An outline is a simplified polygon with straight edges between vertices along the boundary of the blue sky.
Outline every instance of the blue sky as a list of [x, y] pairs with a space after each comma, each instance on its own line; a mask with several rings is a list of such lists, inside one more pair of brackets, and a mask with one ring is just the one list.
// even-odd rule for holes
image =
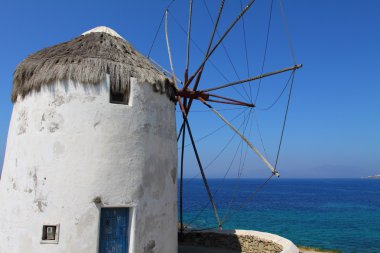
[[[375, 0], [359, 1], [322, 0], [318, 1], [283, 0], [297, 62], [305, 66], [297, 72], [278, 168], [284, 177], [359, 177], [380, 173], [380, 73], [380, 2]], [[26, 56], [40, 49], [69, 40], [94, 27], [103, 25], [111, 27], [133, 44], [136, 49], [146, 55], [149, 49], [165, 8], [169, 1], [39, 1], [5, 1], [0, 2], [0, 22], [2, 26], [2, 37], [0, 44], [0, 163], [4, 156], [8, 127], [12, 109], [10, 95], [13, 70]], [[206, 174], [210, 177], [223, 177], [237, 149], [238, 154], [232, 165], [229, 177], [234, 177], [242, 171], [242, 177], [265, 177], [269, 174], [251, 151], [239, 150], [240, 141], [229, 129], [224, 128], [198, 144], [204, 164], [209, 164], [220, 153], [219, 158], [208, 167]], [[248, 123], [245, 133], [261, 151], [266, 150], [270, 160], [274, 162], [288, 91], [270, 111], [245, 111], [233, 122], [238, 128], [246, 118]], [[248, 51], [249, 75], [260, 74], [267, 30], [270, 1], [257, 0], [244, 20]], [[267, 55], [264, 72], [275, 70], [293, 65], [278, 2], [274, 0]], [[177, 23], [186, 27], [187, 1], [176, 0], [170, 8], [169, 29], [175, 67], [178, 76], [182, 78], [184, 66], [186, 37]], [[240, 22], [223, 42], [240, 78], [248, 77], [244, 46], [243, 27]], [[205, 51], [212, 27], [202, 0], [194, 0], [193, 40]], [[196, 140], [213, 131], [223, 123], [199, 105], [195, 105], [190, 118]], [[261, 109], [271, 104], [283, 88], [289, 74], [263, 80], [257, 106]], [[223, 50], [219, 48], [211, 60], [229, 81], [238, 79]], [[162, 27], [150, 55], [165, 68], [169, 67]], [[227, 1], [219, 28], [220, 34], [240, 11], [240, 1]], [[227, 82], [209, 63], [201, 82], [201, 87], [211, 87]], [[257, 92], [257, 81], [245, 86], [247, 96], [239, 86], [240, 96], [233, 88], [219, 93], [247, 101], [253, 100]], [[186, 156], [186, 176], [191, 177], [197, 174], [190, 146]], [[194, 71], [202, 59], [202, 54], [191, 44], [190, 72]], [[207, 1], [210, 10], [215, 19], [219, 1]], [[243, 110], [222, 111], [227, 118], [232, 119]], [[223, 110], [230, 107], [217, 105], [215, 107]], [[260, 144], [260, 132], [264, 147]], [[226, 146], [231, 137], [231, 143]]]

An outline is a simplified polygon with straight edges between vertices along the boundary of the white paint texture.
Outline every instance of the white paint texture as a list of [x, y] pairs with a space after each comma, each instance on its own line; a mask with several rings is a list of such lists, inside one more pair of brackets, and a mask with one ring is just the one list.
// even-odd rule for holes
[[90, 30], [83, 33], [82, 34], [82, 35], [86, 35], [90, 33], [101, 32], [103, 32], [119, 38], [124, 39], [124, 38], [117, 33], [117, 32], [110, 28], [105, 26], [99, 26], [97, 27], [96, 27]]
[[[165, 95], [153, 91], [152, 85], [137, 83], [136, 79], [132, 78], [130, 105], [109, 104], [109, 77], [98, 85], [86, 85], [69, 81], [62, 81], [43, 87], [41, 91], [32, 93], [15, 103], [10, 124], [6, 152], [0, 186], [0, 253], [39, 253], [43, 252], [56, 253], [98, 253], [99, 214], [102, 206], [132, 207], [130, 223], [130, 253], [172, 253], [177, 252], [177, 153], [175, 122], [175, 106]], [[60, 224], [59, 244], [41, 244], [42, 224]], [[96, 204], [97, 197], [101, 198], [101, 204]]]

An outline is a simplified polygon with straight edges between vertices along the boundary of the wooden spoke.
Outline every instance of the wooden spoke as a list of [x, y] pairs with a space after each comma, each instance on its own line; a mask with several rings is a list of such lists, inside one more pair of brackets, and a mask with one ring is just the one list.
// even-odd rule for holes
[[210, 99], [206, 100], [210, 102], [225, 104], [234, 105], [242, 106], [253, 107], [255, 106], [253, 104], [249, 104], [243, 103], [233, 102], [220, 100]]
[[222, 224], [219, 215], [215, 204], [209, 187], [204, 171], [197, 149], [191, 130], [190, 125], [188, 121], [186, 113], [185, 108], [181, 101], [179, 101], [180, 106], [182, 111], [184, 120], [185, 122], [185, 126], [187, 127], [189, 136], [190, 138], [193, 149], [202, 177], [207, 193], [209, 197], [210, 202], [212, 205], [218, 224], [218, 226], [221, 230]]
[[222, 228], [222, 224], [220, 218], [215, 204], [209, 187], [204, 171], [195, 143], [188, 120], [186, 119], [185, 121], [189, 134], [192, 145], [196, 158], [202, 177], [203, 181], [211, 203], [216, 217], [218, 223], [218, 227], [221, 229]]
[[[253, 104], [248, 103], [244, 102], [229, 98], [214, 94], [211, 94], [207, 93], [209, 97], [214, 97], [218, 98], [232, 102], [233, 102], [237, 105], [240, 105], [250, 107], [255, 107], [255, 105]], [[209, 101], [211, 101], [210, 99]]]
[[235, 25], [240, 19], [248, 10], [252, 5], [255, 1], [256, 0], [251, 0], [247, 5], [237, 17], [229, 27], [224, 33], [219, 40], [215, 45], [210, 52], [205, 58], [201, 65], [200, 66], [193, 75], [189, 78], [188, 82], [190, 83], [199, 72], [202, 71], [203, 67], [205, 63], [210, 57], [212, 54], [217, 48], [225, 38]]
[[[185, 139], [186, 129], [187, 128], [183, 127], [182, 134], [181, 152], [180, 177], [180, 240], [183, 241], [184, 224], [183, 221], [183, 178], [184, 160], [184, 155]], [[185, 121], [185, 116], [183, 113], [183, 117]]]
[[177, 79], [175, 75], [173, 63], [172, 58], [171, 52], [169, 39], [168, 32], [168, 10], [166, 10], [165, 13], [165, 34], [167, 47], [168, 53], [170, 64], [171, 69], [172, 73], [172, 78], [175, 85], [177, 88]]
[[[224, 5], [224, 0], [222, 0], [220, 6], [217, 19], [214, 25], [213, 31], [211, 37], [209, 41], [208, 47], [203, 61], [201, 65], [198, 70], [199, 70], [197, 74], [202, 71], [204, 67], [207, 60], [205, 59], [207, 59], [210, 52], [211, 46], [215, 35], [220, 18]], [[194, 75], [185, 83], [184, 88], [186, 90], [194, 78], [196, 76]], [[198, 86], [197, 81], [194, 86], [193, 90], [196, 90], [197, 84]], [[199, 78], [200, 80], [200, 77], [198, 77]], [[199, 84], [199, 79], [198, 81]]]
[[[185, 92], [181, 90], [177, 92], [177, 94], [179, 97], [192, 99], [197, 99], [201, 98], [207, 101], [221, 103], [235, 105], [245, 106], [250, 107], [254, 107], [254, 105], [253, 104], [244, 102], [229, 98], [214, 94], [207, 93], [194, 91], [187, 91]], [[216, 100], [210, 99], [210, 97], [214, 97], [222, 99], [223, 100]]]
[[244, 83], [256, 80], [263, 78], [281, 73], [298, 69], [302, 67], [302, 64], [301, 64], [286, 68], [276, 71], [270, 72], [257, 76], [252, 77], [245, 79], [229, 83], [219, 86], [216, 87], [203, 90], [200, 92], [207, 92], [225, 88], [228, 87]]
[[[208, 47], [206, 52], [205, 59], [207, 58], [210, 51], [215, 34], [217, 30], [217, 28], [224, 5], [224, 0], [222, 0], [221, 3], [217, 19], [214, 25], [213, 31], [210, 39]], [[200, 81], [206, 61], [204, 61], [201, 66], [200, 72], [198, 74], [194, 85], [193, 90], [196, 91]], [[186, 108], [186, 112], [189, 112], [190, 109], [193, 101], [194, 100], [190, 98], [188, 106]], [[188, 80], [185, 84], [184, 86], [184, 90], [187, 89], [187, 88], [191, 82], [191, 81]]]
[[188, 24], [187, 41], [186, 58], [186, 64], [184, 76], [185, 84], [187, 83], [188, 77], [188, 72], [190, 57], [190, 45], [191, 35], [192, 13], [193, 1], [191, 0], [189, 2], [189, 11]]
[[179, 131], [179, 133], [177, 137], [177, 143], [182, 134], [183, 129], [185, 124], [183, 120], [181, 127]]
[[260, 153], [256, 147], [254, 147], [252, 143], [241, 133], [226, 119], [217, 111], [210, 105], [204, 100], [201, 98], [198, 99], [209, 108], [224, 122], [238, 135], [239, 135], [244, 142], [251, 148], [264, 163], [271, 171], [274, 175], [279, 176], [281, 175], [278, 172], [264, 156]]

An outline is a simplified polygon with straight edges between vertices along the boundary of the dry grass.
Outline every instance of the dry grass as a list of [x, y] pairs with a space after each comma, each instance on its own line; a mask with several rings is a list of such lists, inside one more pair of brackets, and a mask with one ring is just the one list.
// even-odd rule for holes
[[99, 83], [106, 78], [106, 74], [110, 74], [110, 81], [112, 92], [119, 93], [128, 94], [130, 87], [130, 77], [136, 77], [140, 83], [147, 82], [153, 84], [154, 90], [167, 94], [170, 99], [174, 98], [175, 92], [174, 87], [167, 77], [154, 66], [149, 60], [139, 53], [125, 40], [105, 33], [98, 32], [83, 35], [66, 42], [50, 47], [41, 50], [29, 56], [20, 63], [14, 73], [12, 96], [11, 99], [14, 103], [20, 95], [22, 98], [32, 91], [39, 91], [43, 85], [48, 85], [60, 80], [71, 80], [86, 84], [94, 85]]

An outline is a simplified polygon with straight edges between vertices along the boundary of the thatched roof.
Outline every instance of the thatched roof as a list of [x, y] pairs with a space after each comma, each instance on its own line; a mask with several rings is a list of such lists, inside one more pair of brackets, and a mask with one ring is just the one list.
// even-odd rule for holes
[[13, 87], [11, 99], [14, 103], [20, 95], [21, 99], [33, 91], [39, 91], [43, 85], [49, 85], [59, 80], [69, 80], [77, 81], [84, 84], [99, 84], [109, 73], [112, 92], [123, 93], [129, 93], [130, 85], [130, 77], [136, 77], [140, 83], [145, 82], [152, 84], [154, 89], [162, 93], [166, 93], [170, 99], [174, 99], [174, 87], [167, 77], [161, 72], [146, 58], [138, 52], [125, 40], [112, 30], [108, 28], [88, 32], [67, 42], [43, 49], [29, 56], [18, 65], [14, 73]]

